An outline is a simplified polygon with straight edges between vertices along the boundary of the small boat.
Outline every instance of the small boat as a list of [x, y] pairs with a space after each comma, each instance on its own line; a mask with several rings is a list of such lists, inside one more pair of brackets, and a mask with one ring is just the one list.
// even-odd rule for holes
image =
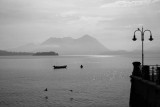
[[53, 66], [55, 70], [56, 69], [60, 69], [67, 68], [67, 65], [62, 65], [64, 66]]

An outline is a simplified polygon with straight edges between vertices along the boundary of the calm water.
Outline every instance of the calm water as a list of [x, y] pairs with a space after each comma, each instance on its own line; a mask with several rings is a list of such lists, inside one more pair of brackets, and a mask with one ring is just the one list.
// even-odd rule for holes
[[[37, 56], [10, 56], [4, 57], [0, 57], [0, 107], [61, 107], [128, 107], [130, 90], [130, 80], [129, 76], [131, 75], [132, 69], [132, 61], [142, 60], [139, 58], [131, 58], [116, 56], [109, 57], [107, 56], [59, 56], [51, 57], [47, 56], [43, 57]], [[159, 58], [147, 58], [145, 63], [152, 64], [160, 64]], [[54, 70], [52, 65], [68, 65], [68, 69], [64, 69]], [[81, 70], [80, 68], [81, 63], [85, 67]], [[49, 91], [43, 91], [46, 87]]]

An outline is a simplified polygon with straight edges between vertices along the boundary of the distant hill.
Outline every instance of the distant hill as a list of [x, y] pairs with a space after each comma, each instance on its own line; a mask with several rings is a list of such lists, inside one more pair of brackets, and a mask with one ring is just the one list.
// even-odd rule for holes
[[89, 35], [85, 35], [81, 37], [76, 39], [69, 37], [60, 38], [56, 38], [52, 37], [37, 45], [33, 44], [28, 44], [24, 46], [18, 47], [20, 48], [12, 49], [18, 51], [32, 52], [53, 51], [57, 52], [62, 55], [67, 54], [73, 55], [73, 54], [77, 55], [84, 54], [100, 54], [106, 51], [109, 51], [106, 47], [101, 44], [98, 40]]
[[30, 56], [34, 55], [35, 56], [42, 56], [46, 55], [44, 56], [56, 55], [57, 57], [58, 53], [54, 52], [38, 52], [34, 53], [30, 52], [9, 52], [4, 50], [0, 50], [0, 56], [26, 56], [26, 55]]
[[10, 52], [2, 50], [0, 50], [0, 56], [7, 56], [20, 55], [33, 55], [33, 53], [27, 52]]
[[54, 56], [52, 55], [56, 56], [59, 54], [55, 52], [38, 52], [32, 55], [37, 56]]

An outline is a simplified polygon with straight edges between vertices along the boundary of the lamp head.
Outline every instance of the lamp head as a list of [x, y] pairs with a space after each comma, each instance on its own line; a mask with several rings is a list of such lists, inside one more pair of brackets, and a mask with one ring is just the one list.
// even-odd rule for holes
[[149, 40], [152, 41], [153, 39], [151, 34]]
[[137, 40], [136, 35], [135, 37], [135, 33], [132, 40], [135, 41]]

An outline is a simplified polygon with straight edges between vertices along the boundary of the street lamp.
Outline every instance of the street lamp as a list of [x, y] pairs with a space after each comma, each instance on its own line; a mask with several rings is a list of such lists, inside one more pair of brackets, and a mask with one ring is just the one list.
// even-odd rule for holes
[[143, 30], [143, 26], [141, 31], [138, 27], [138, 29], [134, 31], [134, 35], [132, 40], [135, 41], [137, 40], [135, 33], [138, 31], [141, 33], [141, 37], [142, 45], [142, 69], [143, 71], [144, 61], [144, 52], [143, 45], [144, 37], [144, 33], [148, 31], [149, 33], [150, 31], [150, 36], [149, 40], [152, 41], [153, 40], [151, 31], [149, 30]]

